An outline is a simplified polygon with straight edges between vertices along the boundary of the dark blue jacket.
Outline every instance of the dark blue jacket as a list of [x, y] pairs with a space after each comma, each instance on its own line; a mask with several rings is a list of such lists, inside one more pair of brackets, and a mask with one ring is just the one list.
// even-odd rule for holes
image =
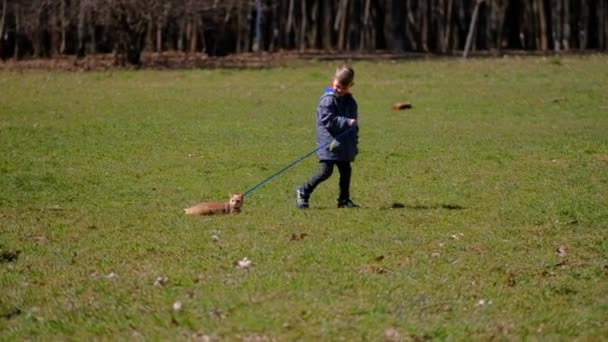
[[356, 126], [347, 133], [340, 135], [351, 127], [347, 123], [347, 119], [358, 119], [357, 104], [352, 95], [348, 94], [338, 97], [331, 88], [327, 88], [321, 97], [317, 108], [316, 119], [316, 144], [317, 148], [330, 143], [339, 135], [338, 144], [334, 149], [330, 150], [328, 147], [319, 149], [317, 153], [319, 160], [326, 161], [353, 162], [358, 151], [358, 127]]

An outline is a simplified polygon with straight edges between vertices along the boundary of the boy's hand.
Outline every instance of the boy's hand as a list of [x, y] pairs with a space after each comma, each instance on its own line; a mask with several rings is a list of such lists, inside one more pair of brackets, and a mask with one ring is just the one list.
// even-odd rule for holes
[[347, 122], [348, 126], [356, 126], [357, 124], [357, 120], [355, 119], [348, 119]]
[[330, 144], [328, 148], [328, 150], [332, 152], [338, 148], [340, 144], [335, 138]]

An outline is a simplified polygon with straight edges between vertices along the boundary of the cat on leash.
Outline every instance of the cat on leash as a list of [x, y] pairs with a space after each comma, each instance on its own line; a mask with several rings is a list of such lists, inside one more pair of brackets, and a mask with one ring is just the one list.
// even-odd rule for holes
[[185, 214], [190, 215], [204, 215], [227, 214], [236, 214], [241, 212], [241, 208], [243, 204], [244, 194], [240, 193], [241, 194], [231, 194], [228, 202], [203, 202], [193, 206], [189, 208], [184, 209]]

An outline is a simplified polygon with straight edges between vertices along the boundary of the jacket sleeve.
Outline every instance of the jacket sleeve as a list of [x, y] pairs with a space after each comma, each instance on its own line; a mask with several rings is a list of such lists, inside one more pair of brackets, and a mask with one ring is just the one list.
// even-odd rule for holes
[[335, 99], [330, 96], [325, 96], [320, 99], [318, 110], [318, 115], [319, 121], [323, 127], [325, 127], [329, 132], [335, 133], [347, 126], [347, 118], [343, 116], [339, 116], [338, 113], [337, 103], [336, 103]]

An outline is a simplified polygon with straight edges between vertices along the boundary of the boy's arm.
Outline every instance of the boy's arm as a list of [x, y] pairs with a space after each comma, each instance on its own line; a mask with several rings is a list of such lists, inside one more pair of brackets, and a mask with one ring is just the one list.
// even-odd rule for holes
[[344, 128], [353, 124], [351, 120], [354, 120], [343, 116], [338, 115], [335, 100], [330, 97], [325, 97], [320, 100], [319, 106], [319, 119], [322, 125], [331, 132], [336, 132]]

